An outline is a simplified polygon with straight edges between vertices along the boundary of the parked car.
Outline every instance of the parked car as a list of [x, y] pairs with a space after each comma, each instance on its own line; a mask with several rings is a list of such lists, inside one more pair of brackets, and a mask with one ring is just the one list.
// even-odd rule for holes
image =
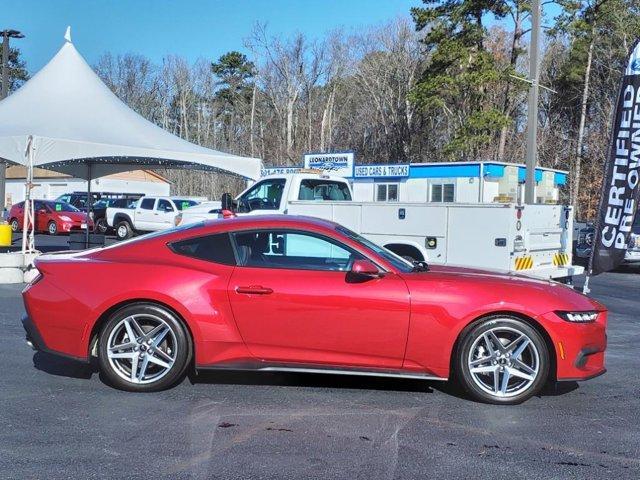
[[156, 197], [146, 196], [141, 198], [129, 208], [122, 208], [108, 207], [106, 213], [107, 225], [115, 229], [117, 238], [121, 240], [127, 239], [138, 233], [156, 231], [174, 227], [176, 215], [181, 211], [198, 204], [197, 200], [181, 197]]
[[[63, 194], [57, 197], [54, 201], [67, 203], [73, 206], [82, 211], [86, 211], [87, 207], [87, 200], [88, 196], [87, 192], [74, 192], [70, 193]], [[92, 203], [99, 201], [101, 197], [101, 194], [97, 192], [91, 192]]]
[[[86, 214], [70, 204], [64, 202], [44, 200], [34, 200], [35, 231], [48, 233], [52, 235], [77, 231], [85, 231], [87, 227], [93, 230], [93, 222]], [[19, 202], [10, 209], [8, 217], [12, 230], [15, 232], [21, 231], [23, 227], [24, 211], [24, 202]]]
[[[588, 226], [588, 227], [581, 229], [578, 235], [577, 244], [575, 250], [575, 254], [577, 258], [587, 261], [591, 256], [593, 242], [595, 235], [595, 226]], [[635, 218], [631, 228], [630, 238], [627, 250], [624, 260], [625, 263], [640, 263], [640, 215], [637, 215]]]
[[95, 230], [97, 233], [106, 234], [110, 229], [106, 217], [106, 212], [108, 207], [119, 208], [133, 208], [134, 205], [141, 196], [132, 197], [128, 197], [115, 198], [103, 198], [93, 205], [92, 205], [90, 214], [95, 224]]
[[22, 292], [28, 316], [23, 321], [28, 341], [34, 348], [88, 362], [96, 354], [103, 377], [116, 388], [140, 392], [165, 389], [180, 381], [192, 364], [197, 369], [276, 371], [347, 374], [437, 380], [457, 379], [475, 400], [512, 405], [535, 395], [548, 380], [585, 380], [604, 373], [607, 313], [605, 306], [559, 283], [485, 271], [411, 263], [334, 222], [304, 217], [273, 215], [216, 220], [158, 232], [100, 249], [64, 255], [43, 255], [34, 260], [39, 276]]

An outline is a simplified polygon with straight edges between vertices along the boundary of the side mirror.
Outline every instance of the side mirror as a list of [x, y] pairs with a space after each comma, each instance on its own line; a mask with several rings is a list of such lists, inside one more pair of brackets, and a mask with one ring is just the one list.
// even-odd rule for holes
[[230, 193], [223, 193], [222, 197], [221, 198], [221, 210], [224, 210], [233, 211], [233, 199]]
[[358, 259], [353, 262], [350, 273], [358, 276], [362, 276], [374, 278], [381, 276], [381, 273], [379, 269], [374, 263], [369, 260], [365, 259]]

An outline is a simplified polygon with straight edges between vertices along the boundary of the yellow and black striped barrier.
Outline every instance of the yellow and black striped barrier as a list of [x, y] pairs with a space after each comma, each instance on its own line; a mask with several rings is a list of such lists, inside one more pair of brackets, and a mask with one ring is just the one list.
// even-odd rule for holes
[[568, 265], [569, 263], [569, 255], [565, 253], [555, 253], [553, 259], [553, 264], [556, 266], [561, 266]]
[[524, 270], [533, 268], [533, 258], [530, 256], [526, 256], [522, 257], [516, 257], [515, 260], [515, 270]]

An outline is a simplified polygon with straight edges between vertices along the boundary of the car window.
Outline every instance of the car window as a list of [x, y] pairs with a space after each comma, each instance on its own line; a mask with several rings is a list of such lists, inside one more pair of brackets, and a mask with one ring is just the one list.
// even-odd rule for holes
[[178, 199], [174, 199], [174, 203], [175, 203], [177, 209], [181, 211], [189, 208], [198, 204], [198, 202], [193, 200]]
[[79, 212], [80, 210], [72, 205], [68, 203], [56, 201], [57, 202], [48, 202], [46, 204], [50, 211], [61, 212]]
[[150, 210], [152, 210], [154, 206], [155, 200], [156, 199], [150, 198], [144, 198], [141, 203], [140, 206], [141, 209]]
[[305, 179], [301, 181], [298, 199], [301, 200], [319, 200], [330, 201], [351, 200], [351, 195], [347, 184], [343, 182], [333, 181], [321, 179]]
[[170, 247], [175, 253], [207, 261], [229, 265], [235, 265], [236, 262], [231, 243], [228, 233], [224, 233], [192, 238], [172, 243]]
[[267, 179], [258, 183], [240, 197], [238, 209], [241, 212], [246, 212], [254, 210], [279, 210], [284, 188], [286, 182], [285, 179]]
[[408, 261], [397, 255], [389, 250], [374, 243], [354, 232], [342, 226], [336, 226], [336, 230], [351, 239], [361, 244], [365, 247], [374, 252], [382, 257], [400, 271], [407, 273], [413, 271], [413, 265]]
[[174, 209], [172, 203], [165, 199], [159, 199], [157, 203], [157, 204], [156, 210], [163, 211], [173, 211]]
[[348, 247], [325, 237], [305, 232], [278, 230], [269, 231], [263, 230], [259, 231], [242, 232], [233, 234], [239, 265], [251, 267], [333, 271], [348, 271], [353, 260], [362, 258], [362, 256]]

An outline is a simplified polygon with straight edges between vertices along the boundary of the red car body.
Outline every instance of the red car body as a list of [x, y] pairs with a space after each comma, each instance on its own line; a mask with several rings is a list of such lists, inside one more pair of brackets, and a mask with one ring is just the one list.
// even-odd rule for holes
[[[477, 319], [492, 313], [508, 313], [526, 319], [543, 333], [552, 356], [552, 375], [559, 380], [582, 380], [604, 373], [607, 309], [596, 301], [554, 282], [460, 268], [431, 267], [428, 272], [401, 273], [389, 261], [340, 232], [332, 222], [289, 216], [256, 216], [209, 222], [203, 225], [151, 235], [111, 247], [81, 253], [41, 256], [35, 263], [42, 275], [23, 291], [31, 332], [41, 338], [42, 348], [83, 361], [89, 360], [92, 342], [105, 318], [118, 307], [142, 299], [171, 308], [186, 324], [192, 338], [196, 368], [253, 366], [274, 363], [293, 365], [316, 365], [409, 373], [444, 379], [450, 376], [452, 353], [464, 329]], [[358, 251], [385, 270], [385, 275], [365, 282], [345, 282], [345, 272], [256, 268], [219, 264], [174, 253], [168, 244], [201, 235], [267, 227], [307, 231], [330, 237]], [[578, 324], [563, 320], [555, 311], [588, 311], [600, 312], [595, 322]]]
[[[54, 223], [56, 227], [55, 233], [69, 233], [75, 231], [83, 231], [88, 226], [91, 230], [93, 227], [93, 221], [89, 218], [87, 214], [66, 203], [46, 200], [34, 200], [35, 230], [37, 233], [44, 232], [50, 233], [50, 224]], [[15, 231], [21, 231], [23, 227], [24, 217], [24, 202], [19, 202], [11, 207], [7, 218]]]

